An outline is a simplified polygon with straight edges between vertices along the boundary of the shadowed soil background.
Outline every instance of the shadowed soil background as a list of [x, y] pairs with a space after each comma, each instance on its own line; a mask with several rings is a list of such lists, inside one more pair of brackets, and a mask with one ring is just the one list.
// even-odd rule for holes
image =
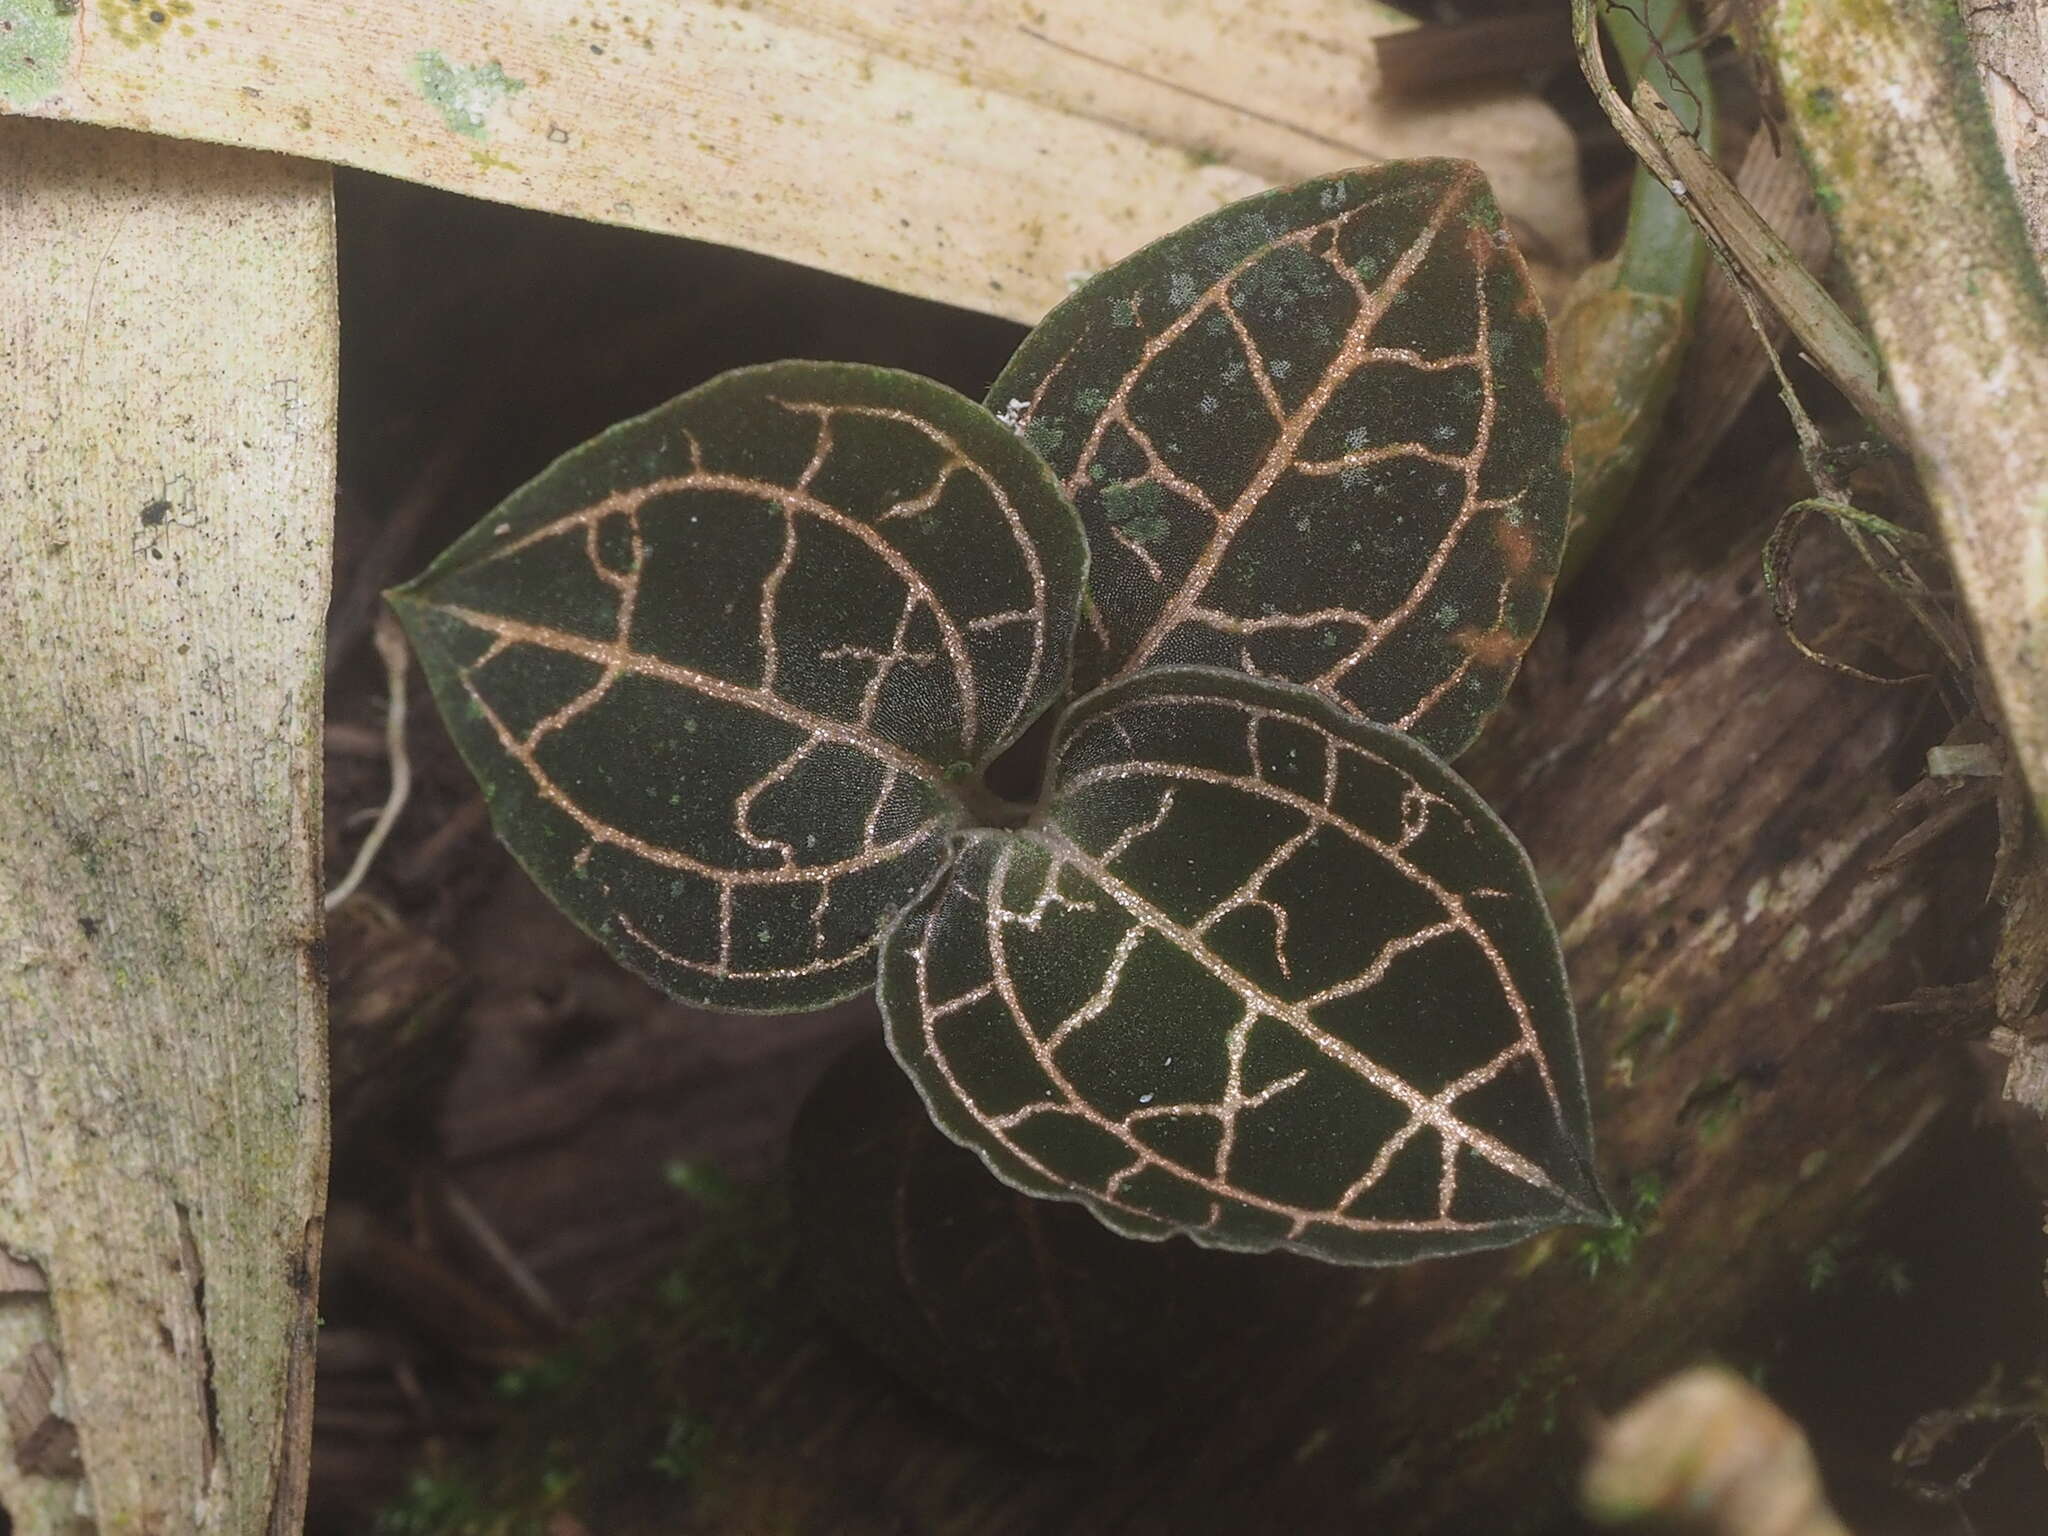
[[[314, 1452], [313, 1530], [455, 1531], [502, 1499], [523, 1513], [503, 1528], [573, 1532], [1573, 1531], [1564, 1505], [1592, 1420], [1671, 1369], [1713, 1355], [1754, 1373], [1810, 1431], [1844, 1516], [1863, 1534], [2028, 1536], [2048, 1498], [2039, 1449], [2023, 1439], [1992, 1459], [1961, 1500], [1909, 1491], [1890, 1452], [1919, 1415], [1967, 1403], [1999, 1368], [2012, 1389], [2048, 1350], [2040, 1202], [1985, 1113], [1989, 1081], [1929, 1016], [1882, 1011], [1922, 987], [1970, 982], [1990, 964], [1984, 890], [1997, 832], [1988, 804], [1908, 859], [1884, 860], [1917, 818], [1897, 805], [1948, 724], [1927, 687], [1877, 688], [1813, 666], [1775, 632], [1758, 558], [1772, 516], [1801, 493], [1790, 431], [1774, 401], [1758, 400], [1698, 480], [1655, 523], [1620, 534], [1555, 609], [1506, 711], [1460, 766], [1529, 846], [1563, 932], [1586, 1040], [1603, 1178], [1627, 1220], [1610, 1233], [1568, 1229], [1504, 1252], [1377, 1272], [1116, 1243], [1071, 1208], [1022, 1209], [926, 1127], [895, 1076], [850, 1062], [800, 1138], [829, 1151], [784, 1177], [788, 1128], [819, 1073], [878, 1026], [864, 1004], [809, 1018], [716, 1018], [659, 998], [556, 915], [490, 837], [480, 798], [418, 689], [409, 728], [418, 788], [367, 886], [331, 923], [336, 1143]], [[328, 867], [343, 869], [384, 792], [383, 677], [368, 637], [378, 593], [565, 448], [730, 366], [793, 355], [914, 368], [978, 397], [1021, 335], [1017, 328], [730, 251], [580, 225], [346, 173], [338, 179], [343, 295], [342, 495], [329, 674]], [[1800, 561], [1804, 632], [1909, 671], [1913, 646], [1880, 594], [1819, 541]], [[1915, 1477], [1953, 1481], [2004, 1428], [1959, 1437]], [[870, 1350], [921, 1361], [937, 1400], [903, 1385]], [[868, 1320], [857, 1342], [821, 1312], [820, 1298]], [[840, 1218], [800, 1244], [786, 1209]]]

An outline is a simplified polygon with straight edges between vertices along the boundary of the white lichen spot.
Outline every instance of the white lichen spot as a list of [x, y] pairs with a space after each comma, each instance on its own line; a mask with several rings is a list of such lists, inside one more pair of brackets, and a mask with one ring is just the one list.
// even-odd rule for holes
[[1589, 932], [1607, 912], [1624, 899], [1635, 899], [1641, 894], [1638, 888], [1658, 863], [1661, 843], [1656, 833], [1670, 813], [1668, 805], [1656, 807], [1625, 833], [1615, 848], [1590, 898], [1575, 918], [1564, 936], [1567, 945]]
[[1927, 111], [1927, 103], [1897, 80], [1886, 82], [1880, 93], [1895, 122], [1901, 124], [1914, 124], [1925, 118]]
[[1696, 941], [1709, 957], [1718, 958], [1729, 952], [1734, 946], [1740, 934], [1740, 928], [1726, 907], [1715, 910], [1699, 930]]
[[1746, 892], [1743, 919], [1745, 923], [1753, 922], [1763, 911], [1769, 899], [1771, 881], [1769, 877], [1758, 877]]

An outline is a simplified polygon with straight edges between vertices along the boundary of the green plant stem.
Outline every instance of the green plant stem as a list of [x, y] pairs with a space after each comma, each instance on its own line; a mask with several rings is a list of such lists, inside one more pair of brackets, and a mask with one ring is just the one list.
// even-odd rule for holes
[[1024, 826], [1038, 809], [1036, 802], [1021, 802], [1008, 799], [988, 787], [979, 776], [969, 776], [958, 781], [953, 787], [954, 793], [978, 826], [1011, 829]]
[[[1652, 167], [1643, 162], [1635, 170], [1624, 242], [1616, 259], [1589, 270], [1575, 287], [1557, 324], [1562, 385], [1573, 425], [1574, 480], [1569, 538], [1559, 582], [1571, 580], [1630, 499], [1674, 390], [1702, 289], [1708, 249], [1688, 214]], [[1686, 0], [1642, 0], [1602, 7], [1602, 19], [1628, 76], [1679, 102], [1708, 154], [1716, 131], [1712, 92]]]
[[[1687, 0], [1643, 0], [1640, 12], [1626, 5], [1608, 4], [1601, 18], [1630, 81], [1648, 81], [1676, 110], [1705, 155], [1716, 153], [1717, 131], [1713, 94]], [[1681, 299], [1691, 309], [1703, 281], [1707, 258], [1705, 243], [1679, 202], [1648, 167], [1638, 163], [1631, 188], [1628, 220], [1616, 277], [1617, 287]]]
[[1628, 102], [1615, 89], [1594, 35], [1598, 0], [1573, 0], [1573, 23], [1583, 72], [1618, 134], [1643, 163], [1670, 187], [1684, 186], [1684, 208], [1732, 271], [1779, 315], [1816, 366], [1828, 376], [1874, 427], [1895, 443], [1907, 442], [1904, 425], [1874, 348], [1822, 287], [1683, 129], [1678, 115], [1649, 78], [1639, 80]]

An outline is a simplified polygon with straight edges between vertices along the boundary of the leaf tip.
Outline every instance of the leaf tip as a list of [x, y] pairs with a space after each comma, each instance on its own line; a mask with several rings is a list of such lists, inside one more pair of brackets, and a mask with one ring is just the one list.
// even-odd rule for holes
[[1556, 1226], [1589, 1225], [1606, 1228], [1620, 1224], [1624, 1218], [1603, 1188], [1590, 1162], [1575, 1159], [1571, 1167], [1559, 1171], [1559, 1215]]

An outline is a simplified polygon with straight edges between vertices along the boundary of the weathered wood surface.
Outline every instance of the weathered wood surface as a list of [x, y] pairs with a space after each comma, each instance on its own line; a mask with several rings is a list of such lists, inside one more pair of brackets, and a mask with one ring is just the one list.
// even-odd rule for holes
[[325, 1002], [319, 901], [320, 645], [329, 577], [337, 372], [330, 173], [322, 165], [78, 126], [0, 119], [0, 762], [0, 1399], [0, 1500], [18, 1536], [70, 1530], [87, 1515], [105, 1532], [292, 1532], [303, 1506], [326, 1126]]
[[1482, 162], [1535, 257], [1566, 267], [1584, 261], [1586, 234], [1572, 139], [1560, 120], [1525, 90], [1501, 86], [1432, 102], [1380, 100], [1369, 94], [1372, 40], [1413, 21], [1368, 0], [1119, 0], [757, 0], [668, 0], [640, 7], [611, 0], [246, 1], [230, 7], [189, 0], [0, 0], [0, 108], [317, 157], [522, 206], [734, 245], [1029, 323], [1065, 295], [1070, 274], [1103, 266], [1198, 215], [1262, 187], [1380, 158], [1459, 154]]
[[2014, 186], [2037, 258], [2048, 257], [2048, 0], [2007, 0], [2003, 3], [1963, 6], [1962, 16], [2006, 170]]

